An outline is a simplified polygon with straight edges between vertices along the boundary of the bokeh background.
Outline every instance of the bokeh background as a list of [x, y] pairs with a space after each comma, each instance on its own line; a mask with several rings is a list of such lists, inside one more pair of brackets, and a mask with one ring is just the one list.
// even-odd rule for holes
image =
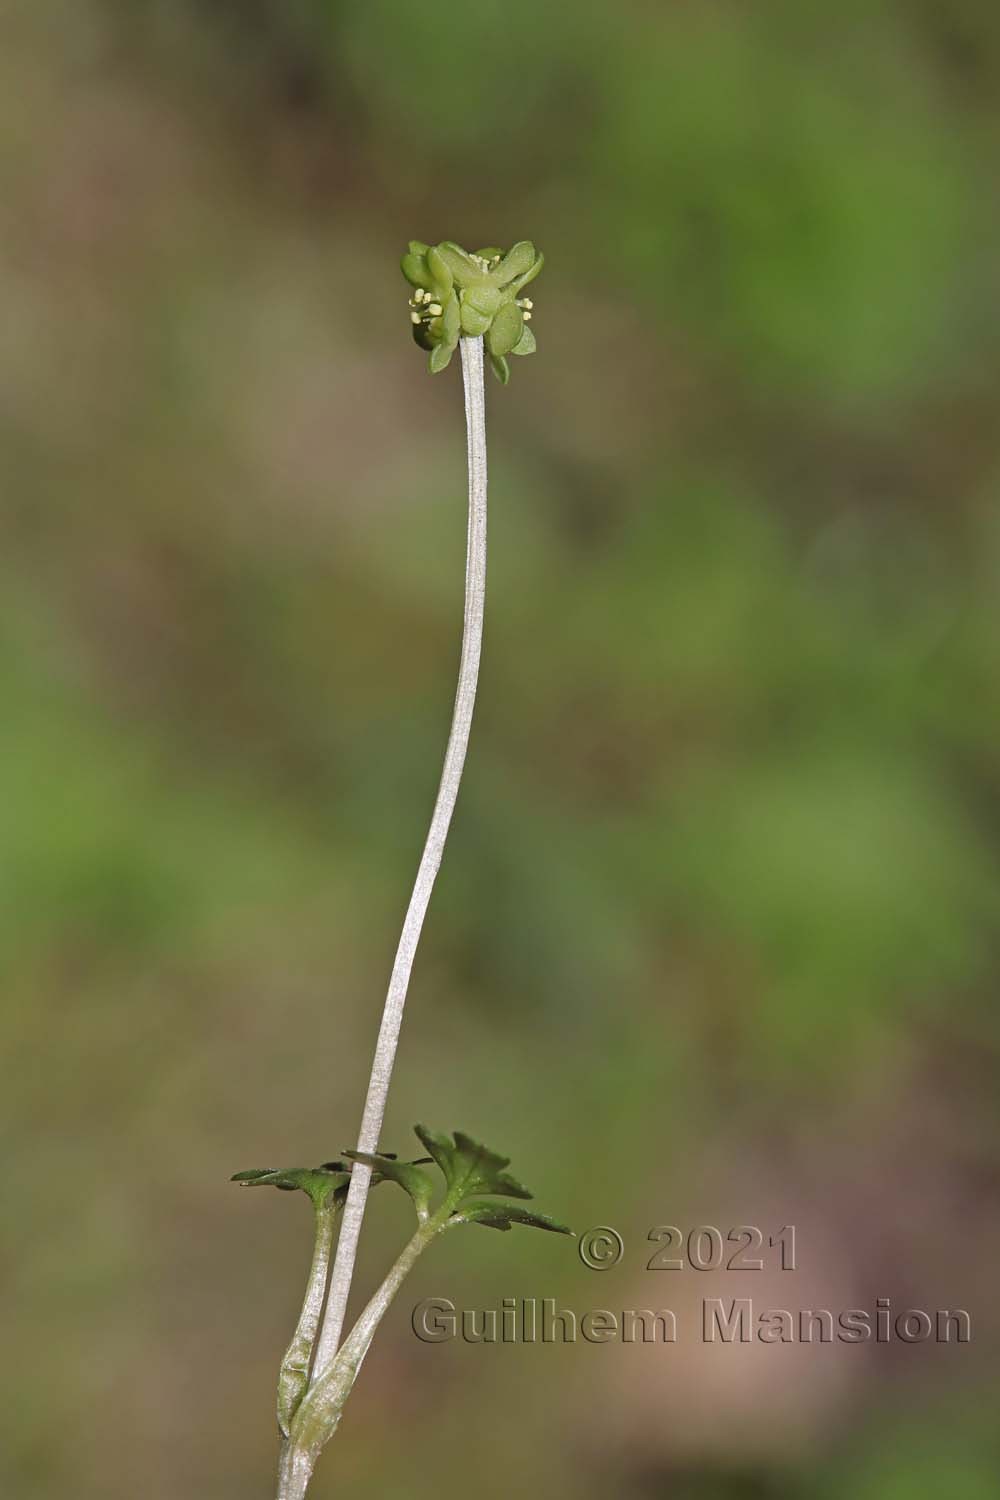
[[[459, 374], [430, 379], [411, 340], [398, 257], [407, 238], [538, 242], [548, 261], [534, 292], [539, 353], [489, 392], [492, 524], [486, 653], [469, 772], [415, 975], [383, 1145], [406, 1151], [413, 1120], [466, 1129], [507, 1151], [551, 1214], [620, 1229], [627, 1253], [613, 1272], [586, 1271], [569, 1242], [531, 1233], [456, 1235], [424, 1260], [381, 1335], [315, 1486], [316, 1496], [669, 1496], [674, 1500], [876, 1500], [993, 1495], [996, 1475], [1000, 825], [997, 148], [1000, 143], [1000, 13], [990, 0], [711, 0], [540, 7], [521, 0], [429, 7], [400, 0], [7, 0], [0, 9], [0, 465], [2, 469], [0, 842], [4, 1157], [2, 1487], [11, 1500], [262, 1499], [272, 1493], [274, 1373], [299, 1301], [310, 1240], [305, 1200], [230, 1188], [236, 1168], [322, 1161], [354, 1139], [385, 980], [438, 776], [457, 664], [466, 497]], [[482, 1309], [508, 1296], [553, 1296], [572, 1309], [672, 1306], [687, 1330], [675, 1348], [422, 1346], [408, 1328], [412, 1302], [430, 1294]], [[970, 1346], [704, 1347], [694, 1312], [703, 1295], [752, 1295], [760, 1306], [967, 1307]], [[647, 1273], [648, 1229], [660, 1224], [798, 1226], [797, 1273]], [[369, 1287], [408, 1229], [407, 1202], [388, 1188], [373, 1198], [358, 1289]]]

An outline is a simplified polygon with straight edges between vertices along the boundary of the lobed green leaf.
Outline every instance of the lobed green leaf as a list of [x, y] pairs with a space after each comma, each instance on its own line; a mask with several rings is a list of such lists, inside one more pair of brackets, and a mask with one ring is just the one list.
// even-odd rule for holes
[[509, 1165], [509, 1159], [501, 1156], [462, 1132], [455, 1131], [453, 1140], [444, 1134], [432, 1132], [426, 1126], [416, 1125], [415, 1132], [445, 1176], [447, 1199], [456, 1207], [470, 1197], [493, 1193], [522, 1199], [532, 1197], [531, 1192], [503, 1170]]
[[433, 1192], [433, 1182], [430, 1176], [422, 1170], [419, 1162], [400, 1162], [393, 1157], [377, 1153], [365, 1153], [357, 1151], [348, 1151], [344, 1154], [352, 1161], [362, 1162], [371, 1167], [374, 1174], [373, 1181], [386, 1180], [395, 1182], [407, 1192], [414, 1204], [418, 1217], [422, 1223], [429, 1216], [430, 1202]]
[[346, 1195], [350, 1179], [350, 1173], [343, 1162], [335, 1162], [319, 1168], [251, 1169], [234, 1174], [230, 1180], [245, 1186], [271, 1185], [282, 1191], [304, 1191], [316, 1205], [326, 1202], [332, 1197], [341, 1202]]
[[544, 1214], [527, 1210], [512, 1204], [484, 1202], [469, 1204], [456, 1213], [449, 1222], [478, 1224], [505, 1232], [509, 1231], [514, 1223], [572, 1236], [574, 1231]]

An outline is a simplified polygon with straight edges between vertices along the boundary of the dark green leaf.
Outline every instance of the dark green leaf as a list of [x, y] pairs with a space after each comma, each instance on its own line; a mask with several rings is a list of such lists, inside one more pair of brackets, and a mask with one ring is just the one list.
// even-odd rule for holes
[[291, 1168], [287, 1169], [253, 1169], [235, 1174], [231, 1180], [246, 1186], [269, 1185], [283, 1191], [303, 1190], [315, 1203], [326, 1202], [332, 1194], [335, 1198], [345, 1196], [351, 1175], [345, 1170], [330, 1170], [323, 1168]]
[[363, 1162], [373, 1169], [374, 1180], [387, 1180], [395, 1182], [407, 1192], [413, 1201], [419, 1219], [423, 1221], [428, 1217], [430, 1200], [433, 1192], [433, 1181], [416, 1163], [404, 1163], [382, 1154], [347, 1151], [346, 1155], [353, 1161]]
[[467, 1204], [449, 1222], [474, 1223], [506, 1232], [510, 1230], [512, 1224], [519, 1224], [561, 1234], [572, 1235], [573, 1231], [546, 1215], [524, 1209], [516, 1205], [499, 1203], [482, 1202]]
[[456, 1207], [467, 1198], [492, 1193], [523, 1199], [532, 1197], [531, 1192], [504, 1171], [510, 1161], [460, 1131], [456, 1131], [453, 1140], [446, 1135], [432, 1132], [420, 1124], [414, 1130], [445, 1176], [448, 1200]]
[[454, 1144], [446, 1134], [433, 1132], [427, 1127], [417, 1124], [414, 1128], [415, 1133], [434, 1161], [443, 1172], [447, 1182], [455, 1149]]

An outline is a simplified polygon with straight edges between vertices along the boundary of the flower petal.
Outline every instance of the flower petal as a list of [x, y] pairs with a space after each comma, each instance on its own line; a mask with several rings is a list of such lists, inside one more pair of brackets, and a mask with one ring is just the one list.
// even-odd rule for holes
[[524, 325], [522, 312], [515, 302], [508, 302], [499, 309], [491, 324], [486, 336], [490, 353], [500, 358], [511, 352], [521, 339]]
[[527, 273], [533, 266], [538, 256], [531, 241], [522, 241], [516, 243], [507, 253], [492, 273], [498, 283], [503, 286]]

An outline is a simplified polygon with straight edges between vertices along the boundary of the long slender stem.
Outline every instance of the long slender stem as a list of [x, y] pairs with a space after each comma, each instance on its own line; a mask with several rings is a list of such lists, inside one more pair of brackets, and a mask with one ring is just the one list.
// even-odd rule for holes
[[[482, 338], [462, 338], [460, 342], [466, 407], [469, 489], [469, 506], [464, 625], [459, 677], [451, 727], [437, 798], [392, 969], [364, 1109], [357, 1150], [367, 1152], [377, 1151], [414, 957], [459, 790], [467, 750], [477, 686], [481, 650], [486, 573], [487, 472]], [[368, 1167], [357, 1163], [352, 1170], [324, 1320], [313, 1367], [313, 1387], [330, 1367], [339, 1347], [371, 1174]]]

